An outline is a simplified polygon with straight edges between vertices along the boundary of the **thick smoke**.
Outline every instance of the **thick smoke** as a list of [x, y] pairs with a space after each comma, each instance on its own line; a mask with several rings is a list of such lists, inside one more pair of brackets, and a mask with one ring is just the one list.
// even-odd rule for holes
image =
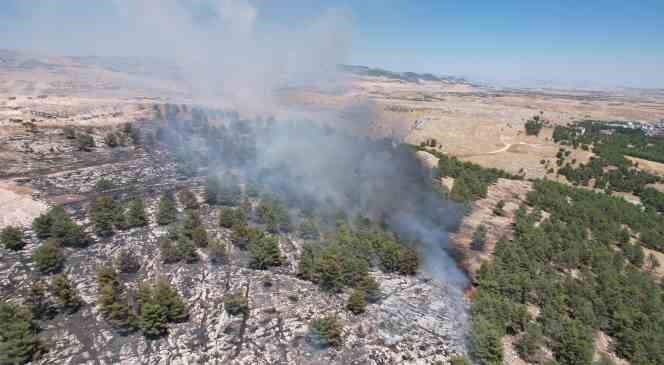
[[[447, 253], [447, 232], [459, 222], [459, 210], [453, 203], [440, 200], [410, 148], [389, 140], [375, 140], [360, 136], [371, 128], [374, 118], [373, 105], [360, 103], [337, 113], [293, 112], [278, 104], [275, 94], [281, 87], [343, 85], [343, 77], [337, 73], [337, 65], [345, 61], [351, 43], [352, 17], [344, 10], [330, 9], [311, 19], [301, 20], [299, 24], [281, 24], [262, 12], [264, 3], [245, 0], [153, 0], [94, 2], [73, 0], [68, 2], [54, 1], [24, 1], [21, 13], [25, 32], [15, 34], [31, 41], [30, 46], [64, 54], [134, 56], [166, 60], [176, 64], [187, 93], [197, 104], [218, 106], [239, 111], [242, 116], [273, 115], [280, 120], [306, 117], [309, 121], [270, 123], [237, 119], [237, 114], [225, 114], [223, 126], [215, 125], [213, 114], [197, 112], [185, 118], [175, 113], [165, 118], [175, 122], [165, 138], [183, 160], [193, 163], [201, 170], [207, 168], [212, 175], [229, 168], [245, 180], [258, 180], [300, 207], [322, 207], [332, 212], [341, 210], [352, 216], [360, 214], [386, 224], [405, 241], [416, 242], [428, 274], [458, 289], [453, 295], [461, 308], [464, 301], [462, 291], [468, 281]], [[184, 130], [207, 127], [199, 137], [193, 137]]]
[[[308, 85], [337, 84], [342, 76], [337, 71], [337, 65], [345, 61], [351, 44], [352, 18], [344, 9], [331, 8], [320, 11], [314, 18], [283, 21], [266, 2], [243, 0], [120, 0], [104, 1], [72, 0], [23, 0], [15, 3], [17, 13], [12, 22], [4, 25], [7, 39], [0, 44], [13, 45], [17, 48], [49, 52], [57, 55], [130, 57], [148, 63], [155, 60], [174, 66], [175, 72], [160, 72], [156, 78], [177, 81], [179, 100], [171, 100], [177, 102], [193, 101], [236, 109], [245, 113], [272, 114], [283, 112], [274, 94], [278, 89], [291, 85]], [[280, 2], [283, 10], [296, 7], [298, 3], [289, 0]]]

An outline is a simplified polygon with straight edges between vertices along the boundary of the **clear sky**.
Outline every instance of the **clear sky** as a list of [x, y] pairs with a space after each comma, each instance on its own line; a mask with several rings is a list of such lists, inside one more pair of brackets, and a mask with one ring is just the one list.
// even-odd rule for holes
[[[352, 39], [346, 62], [401, 71], [427, 72], [465, 76], [475, 79], [502, 82], [511, 81], [520, 82], [551, 81], [561, 84], [653, 87], [664, 88], [664, 0], [591, 0], [581, 1], [559, 0], [555, 1], [511, 0], [460, 1], [442, 0], [282, 0], [249, 0], [256, 9], [256, 26], [265, 30], [295, 28], [332, 9], [348, 14], [352, 20]], [[31, 42], [20, 35], [27, 10], [23, 0], [3, 0], [0, 4], [0, 47], [31, 48]], [[90, 11], [84, 4], [96, 3], [97, 9], [104, 0], [84, 2], [71, 0], [77, 7], [59, 6], [62, 13], [72, 12], [80, 16]], [[59, 0], [58, 4], [65, 4], [69, 0]], [[31, 1], [32, 6], [39, 6], [37, 1]], [[240, 2], [248, 0], [226, 0], [232, 2]]]

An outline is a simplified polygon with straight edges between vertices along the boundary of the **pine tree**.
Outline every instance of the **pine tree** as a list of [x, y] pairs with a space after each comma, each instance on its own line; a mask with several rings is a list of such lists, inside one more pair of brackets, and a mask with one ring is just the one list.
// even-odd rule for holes
[[225, 244], [219, 240], [215, 240], [210, 242], [208, 246], [208, 252], [210, 259], [213, 263], [220, 264], [226, 263], [228, 260], [228, 250]]
[[177, 217], [177, 211], [176, 207], [175, 200], [172, 194], [167, 192], [163, 194], [160, 200], [158, 209], [157, 218], [157, 223], [160, 225], [168, 225], [176, 221]]
[[343, 341], [343, 327], [340, 321], [335, 315], [331, 315], [314, 320], [310, 325], [311, 332], [309, 338], [314, 345], [324, 347], [338, 347], [342, 345]]
[[282, 263], [282, 258], [279, 246], [278, 238], [271, 236], [265, 236], [249, 245], [249, 251], [252, 259], [250, 265], [254, 269], [264, 270], [274, 266], [280, 266]]
[[178, 191], [178, 197], [181, 203], [186, 209], [191, 210], [195, 210], [199, 209], [200, 205], [196, 196], [190, 189], [186, 188]]
[[42, 244], [33, 252], [32, 259], [38, 271], [44, 274], [53, 273], [59, 271], [62, 267], [64, 263], [64, 255], [58, 242], [53, 239], [50, 239]]
[[480, 224], [475, 231], [472, 236], [471, 249], [477, 251], [481, 251], [483, 250], [486, 243], [486, 237], [487, 231], [486, 227], [482, 224]]
[[66, 274], [60, 274], [53, 278], [50, 289], [54, 296], [65, 310], [70, 313], [73, 313], [79, 309], [83, 303], [77, 291]]
[[105, 196], [106, 197], [100, 197], [96, 199], [91, 211], [91, 219], [95, 227], [95, 231], [98, 236], [104, 237], [108, 237], [114, 234], [114, 226], [120, 221], [118, 215], [118, 208], [113, 198]]
[[357, 315], [365, 312], [367, 303], [366, 304], [365, 294], [363, 290], [355, 288], [349, 297], [346, 307], [349, 310], [353, 313]]
[[19, 305], [6, 302], [0, 302], [0, 364], [22, 364], [28, 362], [39, 349], [39, 343], [36, 334], [37, 330], [33, 322], [33, 318], [29, 309]]
[[25, 244], [23, 231], [19, 227], [7, 226], [0, 232], [0, 243], [7, 249], [17, 251], [23, 248]]
[[136, 198], [130, 203], [128, 213], [127, 219], [127, 223], [129, 227], [140, 227], [145, 226], [149, 223], [143, 200], [139, 198]]

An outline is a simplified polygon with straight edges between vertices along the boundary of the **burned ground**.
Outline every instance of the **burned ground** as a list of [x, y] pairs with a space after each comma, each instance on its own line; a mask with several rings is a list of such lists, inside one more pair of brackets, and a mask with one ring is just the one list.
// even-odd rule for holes
[[[267, 270], [253, 270], [248, 267], [247, 253], [230, 243], [231, 231], [217, 225], [219, 208], [205, 203], [205, 175], [227, 172], [241, 175], [245, 191], [249, 174], [238, 164], [212, 164], [207, 157], [221, 152], [243, 159], [243, 144], [232, 151], [219, 144], [196, 144], [185, 151], [177, 148], [182, 132], [168, 136], [172, 130], [158, 131], [163, 121], [135, 123], [146, 141], [149, 134], [166, 133], [155, 145], [127, 142], [125, 146], [110, 148], [104, 144], [103, 137], [107, 130], [81, 129], [76, 132], [93, 135], [95, 146], [89, 151], [79, 150], [74, 139], [67, 139], [62, 129], [53, 128], [19, 133], [3, 140], [3, 147], [19, 156], [3, 169], [2, 178], [32, 192], [33, 199], [51, 205], [62, 204], [95, 241], [85, 248], [65, 248], [65, 270], [83, 299], [83, 307], [75, 314], [59, 313], [51, 319], [39, 320], [39, 339], [47, 350], [35, 363], [174, 363], [296, 364], [301, 363], [375, 364], [428, 363], [446, 360], [453, 353], [465, 353], [467, 310], [460, 288], [423, 272], [416, 276], [404, 276], [372, 269], [371, 274], [381, 286], [381, 299], [368, 305], [366, 314], [355, 315], [344, 309], [349, 292], [327, 293], [316, 284], [297, 278], [297, 263], [305, 241], [295, 232], [278, 234], [279, 246], [286, 264]], [[168, 336], [151, 340], [138, 333], [122, 334], [103, 318], [96, 304], [98, 292], [94, 277], [97, 270], [115, 259], [122, 250], [129, 250], [141, 263], [138, 273], [121, 275], [122, 284], [130, 294], [142, 280], [166, 277], [184, 298], [189, 309], [189, 320], [169, 326]], [[168, 234], [168, 228], [155, 224], [158, 201], [162, 193], [178, 191], [186, 187], [192, 190], [201, 204], [202, 223], [210, 238], [224, 241], [230, 249], [228, 263], [214, 264], [205, 250], [198, 248], [199, 262], [164, 264], [159, 253], [159, 238]], [[116, 202], [126, 202], [137, 197], [145, 200], [150, 225], [117, 232], [111, 237], [96, 237], [88, 212], [95, 198], [110, 195]], [[36, 271], [30, 257], [41, 242], [28, 225], [24, 225], [27, 244], [22, 251], [0, 250], [0, 294], [3, 300], [24, 301], [31, 283], [41, 277]], [[337, 314], [344, 326], [342, 347], [324, 349], [314, 347], [307, 341], [310, 321], [327, 314]], [[224, 310], [224, 296], [243, 289], [250, 305], [248, 315], [232, 317]], [[283, 173], [270, 173], [266, 179], [272, 187], [282, 187], [284, 192], [295, 193], [290, 185], [282, 185]], [[386, 199], [386, 195], [365, 196], [353, 210], [372, 205], [378, 199]], [[329, 190], [327, 202], [337, 210], [351, 205], [330, 201], [338, 191]], [[110, 180], [113, 187], [100, 191], [95, 185], [102, 177]], [[299, 201], [308, 201], [315, 189], [304, 189]], [[393, 194], [384, 184], [365, 186], [371, 189], [382, 187], [381, 194]], [[317, 178], [299, 176], [299, 183], [312, 185]], [[333, 182], [352, 182], [355, 176], [337, 176]], [[289, 213], [299, 223], [300, 208]], [[184, 216], [184, 207], [178, 202], [178, 216]], [[379, 205], [383, 209], [394, 208], [394, 203]], [[344, 201], [353, 201], [353, 194], [342, 197]], [[384, 169], [388, 166], [372, 164], [373, 169]], [[255, 208], [258, 199], [249, 199]], [[193, 163], [183, 170], [182, 163]]]

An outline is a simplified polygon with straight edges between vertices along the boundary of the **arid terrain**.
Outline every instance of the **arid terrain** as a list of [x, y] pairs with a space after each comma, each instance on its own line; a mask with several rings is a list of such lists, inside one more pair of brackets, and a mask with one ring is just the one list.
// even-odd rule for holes
[[[297, 278], [297, 260], [302, 254], [303, 240], [293, 235], [281, 235], [279, 243], [287, 263], [267, 273], [246, 268], [241, 250], [231, 249], [230, 262], [221, 270], [202, 252], [200, 263], [166, 265], [157, 260], [158, 240], [168, 232], [153, 222], [149, 226], [126, 231], [81, 250], [68, 249], [68, 271], [85, 304], [76, 315], [59, 315], [42, 329], [52, 348], [34, 363], [175, 364], [203, 363], [264, 364], [421, 364], [447, 363], [453, 354], [466, 354], [464, 331], [468, 308], [451, 299], [458, 288], [436, 281], [424, 270], [415, 277], [372, 271], [383, 289], [383, 297], [362, 318], [342, 310], [349, 294], [322, 294], [313, 283]], [[112, 194], [126, 200], [135, 196], [144, 196], [149, 217], [154, 222], [160, 193], [190, 187], [201, 203], [205, 199], [203, 178], [183, 176], [175, 167], [174, 157], [161, 150], [148, 150], [131, 142], [113, 149], [105, 146], [105, 132], [119, 130], [127, 122], [144, 132], [154, 129], [151, 123], [163, 117], [170, 105], [201, 105], [173, 69], [164, 65], [154, 68], [122, 59], [56, 57], [0, 50], [0, 228], [17, 225], [26, 229], [27, 245], [21, 253], [0, 248], [0, 299], [24, 294], [35, 276], [30, 258], [39, 241], [30, 227], [32, 220], [55, 205], [64, 204], [79, 224], [91, 229], [85, 210], [99, 195], [94, 186], [102, 176], [111, 179], [116, 187]], [[472, 202], [458, 229], [450, 234], [450, 245], [464, 253], [460, 264], [473, 281], [482, 263], [491, 260], [497, 240], [511, 237], [515, 213], [533, 187], [532, 179], [545, 177], [565, 183], [565, 179], [548, 170], [561, 147], [552, 140], [553, 126], [583, 119], [654, 122], [664, 119], [664, 90], [628, 90], [603, 91], [496, 88], [458, 79], [411, 81], [346, 73], [344, 87], [333, 92], [312, 88], [282, 89], [275, 97], [289, 114], [308, 115], [313, 111], [340, 115], [339, 119], [356, 120], [356, 113], [371, 119], [358, 132], [416, 145], [435, 139], [433, 150], [488, 168], [497, 168], [526, 179], [520, 180], [501, 178], [489, 187], [487, 196]], [[116, 336], [95, 307], [94, 269], [117, 256], [120, 249], [132, 249], [145, 263], [137, 274], [123, 276], [131, 290], [136, 287], [136, 278], [168, 277], [189, 302], [191, 322], [174, 324], [168, 338], [151, 341], [137, 335]], [[337, 312], [345, 327], [343, 348], [322, 351], [306, 344], [307, 322], [328, 311]], [[252, 316], [230, 317], [223, 309], [224, 294], [244, 289], [250, 300]], [[228, 241], [230, 232], [217, 226], [218, 209], [203, 204], [205, 227], [213, 237]], [[65, 136], [68, 126], [92, 135], [96, 146], [91, 152], [78, 151], [75, 141]], [[538, 114], [546, 121], [540, 136], [526, 136], [523, 123]], [[473, 233], [481, 223], [488, 228], [486, 245], [480, 251], [470, 249]], [[599, 331], [595, 359], [604, 353], [621, 362], [609, 345], [612, 340]], [[662, 175], [662, 163], [636, 159], [643, 170]], [[509, 337], [505, 337], [506, 364], [519, 363]], [[432, 172], [439, 160], [425, 151], [418, 154]], [[589, 162], [592, 152], [576, 150], [570, 156], [580, 163]], [[436, 182], [452, 190], [454, 178], [435, 178]], [[492, 213], [499, 201], [504, 202], [504, 214], [499, 216]], [[663, 262], [663, 253], [646, 249]], [[227, 106], [222, 100], [210, 107]], [[664, 275], [660, 266], [655, 274]], [[652, 185], [661, 190], [661, 182]], [[179, 215], [185, 210], [178, 204]]]

